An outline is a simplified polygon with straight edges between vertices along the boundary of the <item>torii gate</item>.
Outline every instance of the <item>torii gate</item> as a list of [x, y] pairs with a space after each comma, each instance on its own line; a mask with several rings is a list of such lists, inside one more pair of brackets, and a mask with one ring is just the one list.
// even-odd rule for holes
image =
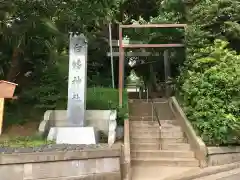
[[[184, 47], [184, 44], [123, 44], [123, 29], [132, 28], [184, 28], [184, 30], [187, 25], [185, 24], [142, 24], [144, 25], [137, 24], [134, 24], [130, 25], [119, 25], [119, 106], [122, 107], [123, 101], [123, 91], [124, 85], [123, 87], [124, 73], [124, 49], [127, 48], [169, 48], [176, 47], [176, 48], [180, 47]], [[165, 83], [167, 83], [167, 80], [170, 75], [169, 72], [168, 53], [166, 50], [164, 53], [164, 58], [165, 78]]]

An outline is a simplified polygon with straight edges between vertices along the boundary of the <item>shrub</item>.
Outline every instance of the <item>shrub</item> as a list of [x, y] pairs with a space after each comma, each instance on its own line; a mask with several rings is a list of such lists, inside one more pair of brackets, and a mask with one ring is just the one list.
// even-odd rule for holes
[[198, 57], [192, 66], [191, 71], [189, 70], [182, 86], [182, 94], [186, 114], [199, 134], [208, 145], [222, 145], [239, 143], [240, 133], [239, 135], [240, 119], [240, 56], [236, 52], [226, 48], [228, 43], [217, 39], [212, 46], [203, 49], [194, 57]]
[[[40, 120], [43, 112], [49, 109], [67, 109], [67, 86], [65, 87], [64, 83], [56, 81], [54, 83], [50, 83], [51, 79], [46, 78], [47, 85], [44, 86], [45, 82], [21, 94], [19, 101], [17, 101], [11, 104], [8, 103], [8, 107], [5, 109], [7, 110], [5, 116], [6, 120], [4, 121], [6, 127], [12, 124], [22, 124], [30, 120], [27, 119], [36, 119]], [[118, 93], [118, 89], [100, 87], [87, 88], [86, 108], [93, 110], [105, 110], [112, 109], [117, 110], [117, 121], [119, 125], [123, 125], [123, 121], [128, 113], [127, 106], [127, 94], [124, 90], [123, 97], [123, 107], [119, 109]], [[30, 113], [34, 115], [33, 118]]]
[[116, 109], [118, 112], [118, 116], [117, 120], [119, 125], [123, 125], [123, 120], [125, 119], [128, 112], [128, 110], [127, 103], [128, 105], [127, 93], [125, 90], [123, 93], [123, 104], [122, 108], [119, 107], [118, 94], [118, 89], [107, 88], [99, 87], [95, 87], [91, 88], [88, 88], [87, 93], [87, 98], [86, 103], [87, 109], [96, 110], [101, 110]]
[[[49, 109], [67, 109], [67, 92], [68, 88], [67, 75], [68, 69], [66, 69], [67, 63], [59, 67], [55, 65], [50, 66], [43, 71], [35, 73], [31, 78], [31, 80], [27, 87], [18, 86], [18, 92], [15, 94], [20, 98], [16, 101], [7, 101], [5, 110], [4, 125], [5, 127], [9, 126], [13, 124], [23, 124], [27, 122], [27, 121], [40, 120], [42, 119], [43, 112]], [[87, 109], [98, 110], [116, 109], [118, 112], [118, 124], [123, 124], [123, 121], [127, 113], [127, 93], [125, 92], [123, 93], [124, 103], [122, 108], [119, 108], [118, 103], [118, 89], [115, 89], [103, 87], [93, 87], [87, 89], [87, 94], [86, 103]], [[99, 84], [106, 80], [99, 77]]]

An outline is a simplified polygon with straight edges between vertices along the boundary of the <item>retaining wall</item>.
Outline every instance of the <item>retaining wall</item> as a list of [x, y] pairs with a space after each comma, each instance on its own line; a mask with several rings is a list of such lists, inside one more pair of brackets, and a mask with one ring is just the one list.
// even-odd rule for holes
[[228, 164], [236, 162], [240, 162], [240, 146], [236, 146], [234, 147], [208, 147], [208, 153], [207, 160], [208, 166], [216, 166], [221, 165]]
[[120, 164], [121, 148], [119, 147], [106, 147], [99, 149], [88, 149], [72, 151], [63, 151], [39, 152], [23, 153], [1, 154], [0, 157], [0, 179], [3, 180], [99, 180], [121, 180]]

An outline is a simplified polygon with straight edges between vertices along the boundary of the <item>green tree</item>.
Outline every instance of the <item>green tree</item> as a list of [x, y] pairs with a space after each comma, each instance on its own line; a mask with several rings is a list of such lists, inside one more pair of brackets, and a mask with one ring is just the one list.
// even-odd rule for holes
[[182, 87], [182, 96], [184, 99], [184, 103], [188, 117], [192, 122], [201, 137], [210, 145], [217, 145], [239, 143], [239, 133], [238, 133], [240, 125], [240, 85], [240, 55], [233, 51], [226, 48], [228, 43], [220, 40], [216, 40], [213, 46], [210, 46], [200, 50], [205, 56], [196, 59], [193, 65], [194, 70], [188, 72]]
[[[15, 0], [0, 1], [0, 79], [5, 79], [18, 83], [17, 92], [19, 99], [14, 102], [8, 102], [6, 110], [15, 115], [14, 119], [19, 114], [29, 114], [23, 110], [31, 108], [31, 112], [35, 113], [34, 104], [42, 109], [53, 108], [57, 106], [57, 102], [66, 96], [66, 91], [68, 64], [68, 33], [72, 31], [77, 31], [85, 34], [89, 41], [89, 62], [88, 60], [89, 69], [88, 76], [91, 81], [94, 74], [104, 77], [109, 76], [111, 72], [107, 65], [111, 63], [106, 57], [106, 48], [108, 44], [105, 41], [105, 32], [108, 22], [113, 21], [115, 16], [118, 11], [120, 1], [116, 0], [112, 1], [108, 0], [101, 1], [49, 0], [37, 1]], [[101, 76], [105, 69], [109, 74]], [[99, 46], [99, 42], [104, 43]], [[100, 83], [105, 85], [108, 83]], [[6, 113], [7, 118], [9, 113]]]
[[[200, 135], [208, 145], [239, 143], [239, 116], [239, 63], [239, 56], [238, 54], [240, 50], [238, 46], [239, 42], [240, 18], [240, 2], [236, 0], [215, 0], [191, 1], [171, 0], [169, 1], [162, 1], [159, 10], [158, 15], [149, 20], [139, 19], [137, 23], [186, 23], [188, 26], [185, 33], [186, 54], [187, 56], [183, 64], [179, 57], [184, 60], [184, 51], [172, 51], [170, 57], [174, 64], [175, 68], [179, 68], [181, 73], [179, 77], [179, 90], [181, 90], [186, 112], [189, 118]], [[155, 30], [148, 30], [140, 32], [138, 30], [130, 33], [142, 36], [145, 42], [153, 42], [154, 39], [161, 38], [163, 43], [172, 42], [172, 40], [179, 40], [182, 36], [184, 32], [177, 30], [164, 32], [164, 31], [159, 32]], [[148, 71], [143, 69], [143, 73]], [[215, 39], [222, 39], [223, 41]]]

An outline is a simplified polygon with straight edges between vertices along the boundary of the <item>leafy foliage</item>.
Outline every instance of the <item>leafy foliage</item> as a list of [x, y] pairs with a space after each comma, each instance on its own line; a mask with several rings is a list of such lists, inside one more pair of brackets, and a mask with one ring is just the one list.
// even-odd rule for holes
[[[210, 0], [192, 1], [170, 0], [159, 1], [158, 15], [153, 17], [148, 20], [140, 18], [136, 23], [144, 24], [149, 23], [184, 23], [188, 24], [185, 33], [185, 40], [187, 56], [183, 64], [181, 58], [184, 58], [184, 51], [170, 51], [170, 57], [172, 65], [172, 71], [180, 72], [178, 80], [178, 86], [182, 96], [185, 107], [185, 111], [199, 134], [208, 145], [217, 145], [239, 143], [239, 132], [238, 134], [240, 118], [239, 109], [239, 90], [240, 86], [239, 61], [239, 48], [240, 12], [240, 3], [236, 0]], [[139, 30], [132, 32], [141, 37], [145, 42], [150, 43], [155, 39], [161, 39], [163, 43], [167, 43], [179, 41], [183, 34], [183, 31], [175, 30], [165, 32], [164, 30], [160, 31], [147, 29], [146, 31], [139, 32]], [[149, 70], [144, 69], [139, 72], [143, 74]], [[161, 73], [158, 78], [163, 76]]]
[[16, 95], [20, 98], [14, 102], [8, 100], [6, 104], [5, 124], [19, 123], [23, 123], [27, 121], [40, 120], [39, 113], [42, 115], [42, 111], [46, 109], [66, 108], [67, 84], [68, 60], [68, 33], [72, 31], [77, 31], [83, 33], [87, 36], [89, 44], [88, 73], [88, 84], [90, 87], [99, 85], [109, 87], [111, 82], [110, 77], [111, 72], [109, 68], [111, 62], [106, 56], [109, 47], [105, 40], [108, 35], [106, 32], [108, 22], [116, 22], [115, 17], [119, 10], [120, 0], [89, 1], [73, 0], [46, 0], [40, 1], [10, 0], [6, 1], [0, 0], [0, 79], [4, 79], [15, 82], [19, 84]]
[[[68, 33], [72, 31], [83, 32], [88, 38], [90, 43], [89, 48], [97, 49], [94, 45], [99, 36], [103, 38], [104, 34], [103, 32], [108, 22], [112, 21], [114, 15], [118, 12], [119, 0], [109, 1], [80, 1], [70, 0], [66, 1], [62, 0], [27, 1], [19, 0], [11, 0], [6, 2], [1, 2], [0, 9], [0, 21], [1, 25], [0, 34], [0, 45], [5, 48], [0, 50], [1, 54], [0, 60], [1, 64], [0, 71], [0, 77], [12, 81], [18, 81], [26, 72], [31, 71], [34, 73], [44, 70], [48, 65], [56, 62], [62, 55], [66, 54], [68, 46]], [[102, 52], [99, 47], [96, 52]], [[96, 60], [92, 56], [90, 58]]]
[[240, 57], [237, 53], [226, 48], [228, 43], [220, 40], [216, 40], [213, 46], [201, 49], [202, 57], [198, 57], [193, 65], [194, 70], [189, 71], [186, 79], [182, 87], [185, 109], [188, 117], [192, 122], [201, 137], [210, 145], [217, 145], [239, 143], [240, 117]]
[[[216, 0], [212, 1], [200, 1], [191, 5], [188, 16], [188, 21], [189, 25], [186, 32], [187, 54], [187, 58], [182, 69], [181, 75], [179, 79], [186, 109], [186, 113], [196, 129], [205, 142], [210, 145], [218, 145], [239, 143], [240, 136], [238, 132], [240, 119], [239, 108], [239, 80], [240, 76], [239, 71], [239, 46], [238, 48], [239, 39], [238, 35], [240, 18], [239, 13], [240, 9], [240, 5], [239, 1], [221, 0]], [[222, 39], [222, 41], [215, 39]]]
[[[184, 23], [189, 24], [185, 31], [178, 29], [133, 29], [123, 33], [132, 39], [152, 44], [157, 43], [185, 43], [187, 49], [169, 49], [172, 74], [173, 78], [179, 76], [178, 83], [186, 108], [186, 113], [201, 137], [210, 145], [234, 143], [239, 143], [239, 91], [239, 79], [240, 25], [240, 2], [236, 0], [151, 0], [106, 0], [92, 1], [70, 0], [52, 0], [34, 1], [14, 0], [0, 1], [0, 78], [17, 82], [19, 86], [17, 92], [19, 99], [15, 102], [8, 101], [6, 117], [10, 117], [5, 122], [23, 123], [26, 121], [23, 114], [35, 114], [46, 109], [66, 108], [68, 57], [68, 31], [81, 31], [88, 37], [89, 43], [88, 72], [88, 87], [100, 86], [105, 88], [88, 88], [88, 96], [87, 107], [91, 109], [106, 109], [117, 108], [119, 112], [119, 123], [121, 123], [127, 109], [125, 104], [122, 110], [118, 108], [117, 90], [109, 89], [111, 83], [110, 74], [110, 62], [106, 55], [109, 50], [108, 43], [108, 30], [107, 26], [108, 22], [137, 23], [143, 24], [150, 23]], [[151, 81], [152, 85], [164, 80], [163, 49], [148, 49], [151, 51], [160, 53], [160, 57], [134, 58], [137, 62], [134, 68], [137, 74], [143, 77], [144, 81]], [[113, 25], [113, 39], [118, 38], [117, 25]], [[114, 62], [114, 67], [118, 70], [118, 64]], [[115, 78], [119, 74], [116, 69]], [[125, 74], [132, 69], [126, 69]], [[144, 51], [142, 48], [136, 51]], [[117, 78], [115, 82], [117, 87]]]
[[123, 93], [123, 105], [121, 108], [119, 107], [118, 94], [118, 90], [116, 89], [106, 88], [95, 87], [91, 88], [88, 88], [87, 95], [87, 100], [86, 105], [88, 110], [89, 109], [104, 110], [113, 109], [118, 111], [117, 123], [120, 125], [122, 125], [124, 124], [124, 120], [126, 117], [128, 113], [128, 102], [127, 93], [125, 90]]
[[189, 11], [188, 21], [190, 25], [187, 32], [187, 36], [188, 54], [189, 57], [186, 63], [191, 63], [187, 65], [189, 69], [194, 60], [192, 55], [197, 52], [198, 52], [200, 48], [204, 48], [213, 43], [215, 39], [221, 39], [225, 40], [229, 42], [229, 46], [239, 52], [239, 48], [238, 45], [240, 41], [238, 36], [240, 29], [239, 22], [240, 24], [240, 18], [239, 14], [240, 10], [240, 2], [236, 0], [232, 1], [233, 0], [217, 0], [209, 1], [205, 0], [194, 4]]

